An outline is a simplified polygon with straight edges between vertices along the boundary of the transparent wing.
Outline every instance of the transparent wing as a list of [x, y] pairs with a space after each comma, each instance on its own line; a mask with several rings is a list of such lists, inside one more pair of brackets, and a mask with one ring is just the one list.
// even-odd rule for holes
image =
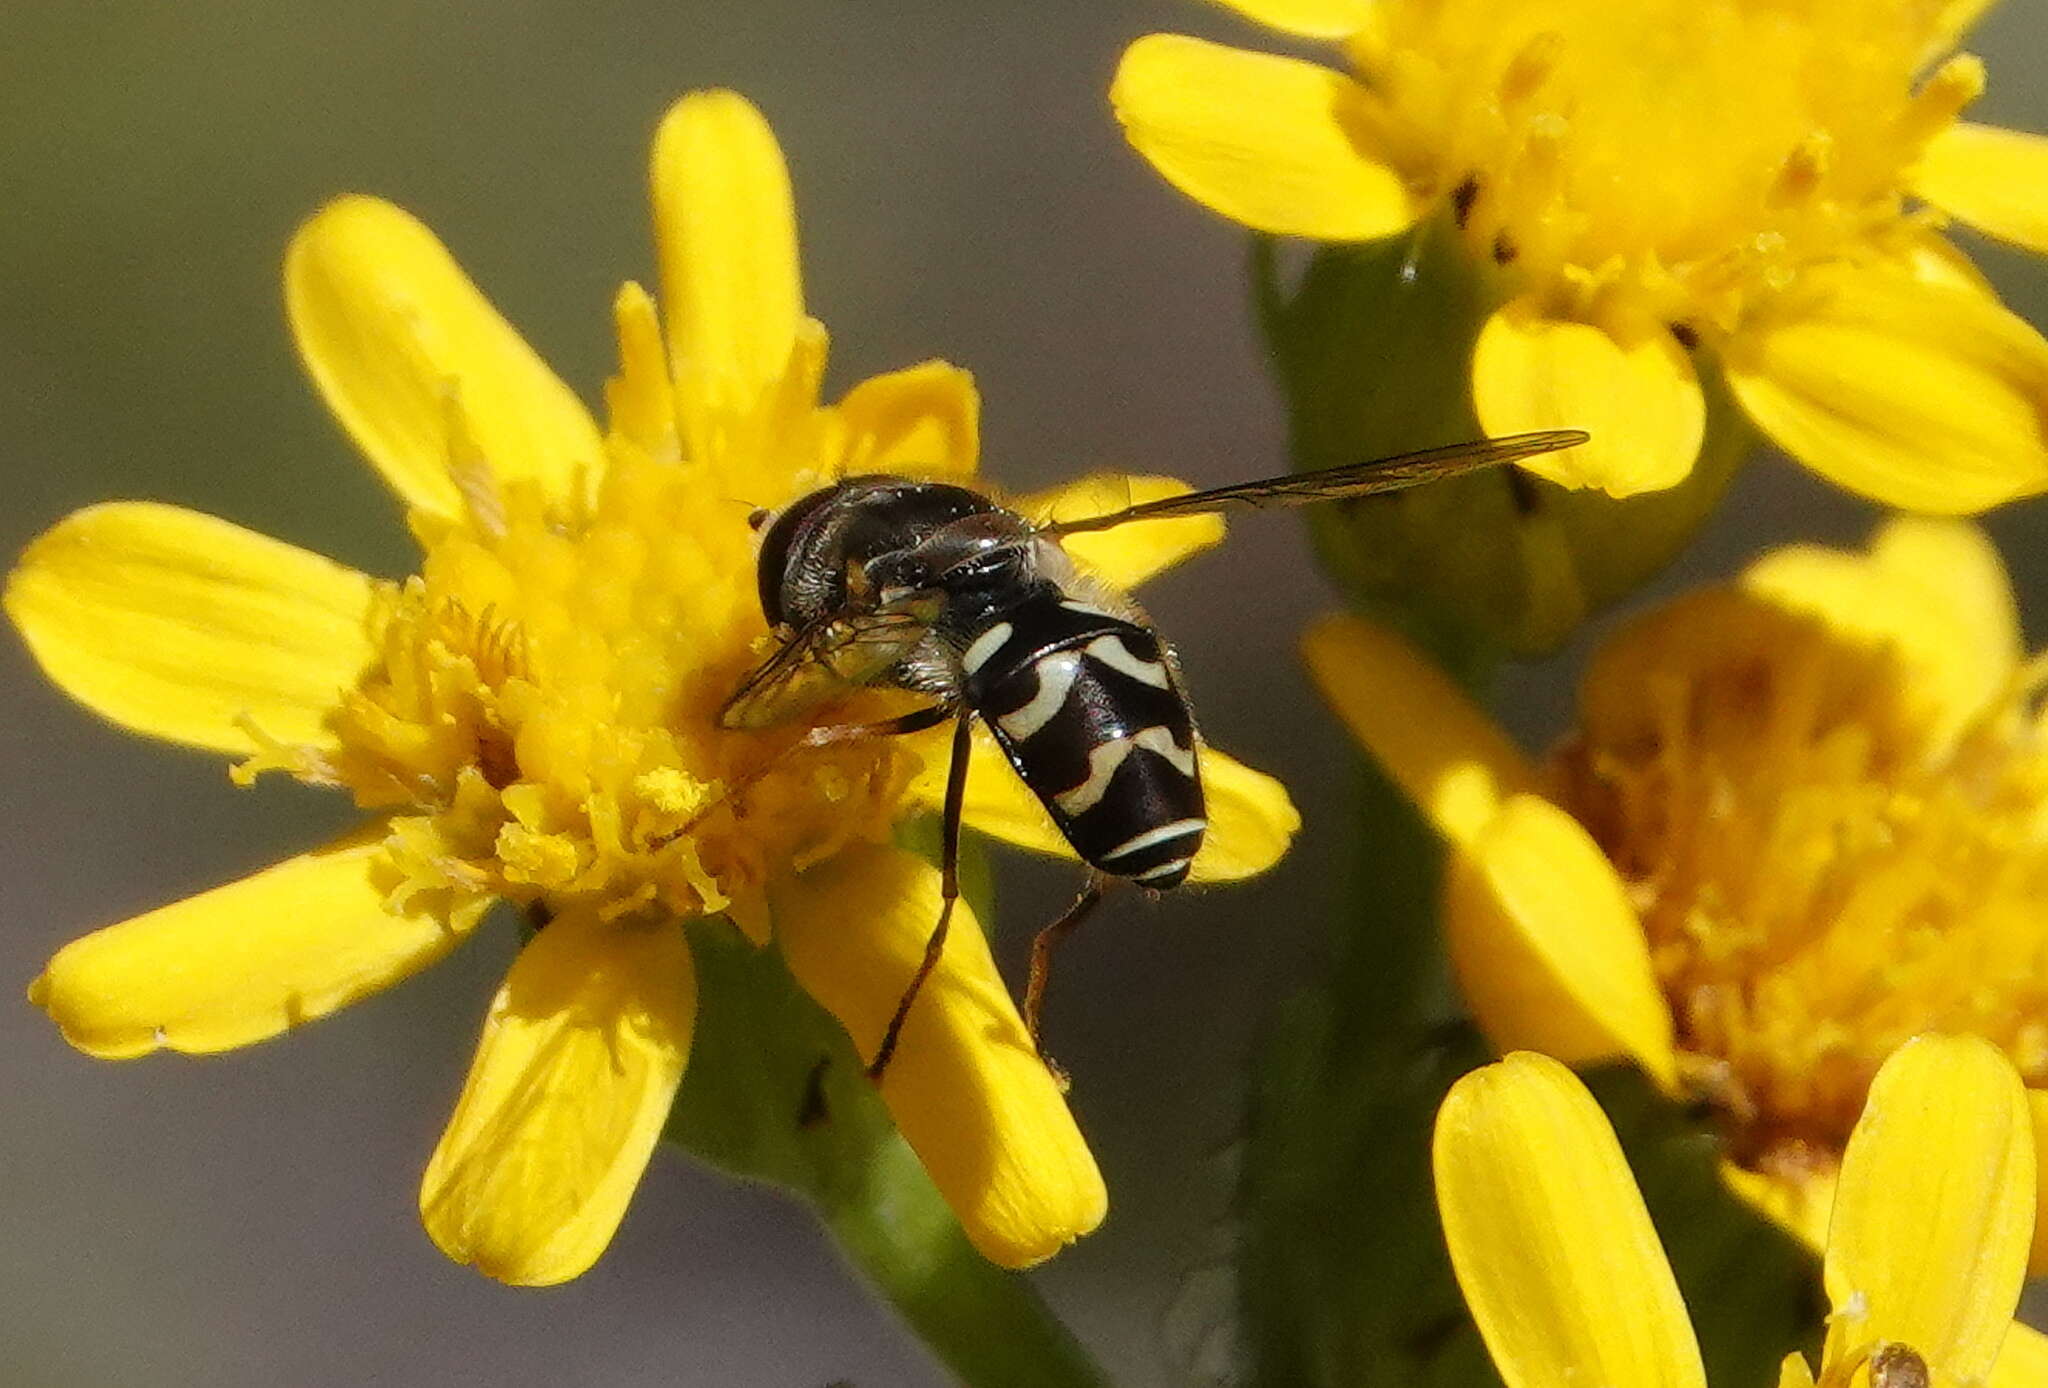
[[895, 665], [910, 654], [927, 635], [943, 601], [936, 592], [918, 592], [870, 613], [832, 615], [799, 631], [748, 676], [720, 711], [719, 726], [736, 730], [757, 730], [798, 721], [857, 689], [877, 683]]
[[1149, 501], [1094, 515], [1050, 521], [1039, 532], [1051, 538], [1112, 528], [1131, 522], [1220, 510], [1230, 505], [1295, 506], [1399, 490], [1585, 443], [1590, 436], [1579, 430], [1554, 430], [1514, 435], [1447, 446], [1313, 472], [1274, 477]]

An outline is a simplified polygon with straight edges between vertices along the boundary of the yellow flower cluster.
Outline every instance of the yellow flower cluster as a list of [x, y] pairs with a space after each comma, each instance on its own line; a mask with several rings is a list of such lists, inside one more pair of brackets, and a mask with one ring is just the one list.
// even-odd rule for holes
[[[240, 757], [238, 779], [271, 769], [345, 790], [373, 817], [361, 831], [245, 879], [88, 936], [59, 951], [30, 993], [77, 1047], [103, 1057], [222, 1049], [262, 1040], [399, 980], [461, 944], [494, 901], [517, 903], [544, 919], [493, 1002], [472, 1071], [422, 1183], [427, 1230], [450, 1256], [512, 1283], [558, 1282], [588, 1268], [611, 1237], [665, 1122], [689, 1057], [697, 993], [685, 922], [720, 915], [782, 954], [794, 976], [871, 1056], [920, 958], [940, 904], [939, 869], [891, 839], [899, 822], [937, 810], [946, 747], [921, 739], [805, 743], [804, 731], [723, 732], [717, 710], [771, 644], [756, 597], [749, 516], [851, 472], [973, 478], [979, 401], [966, 372], [936, 361], [873, 379], [821, 404], [826, 332], [803, 312], [788, 176], [769, 127], [744, 99], [716, 91], [685, 98], [660, 127], [651, 179], [665, 312], [631, 283], [615, 301], [620, 358], [605, 429], [495, 311], [426, 228], [387, 202], [345, 197], [302, 227], [285, 262], [287, 314], [307, 370], [336, 416], [403, 502], [425, 555], [416, 577], [388, 584], [211, 517], [156, 504], [104, 504], [73, 515], [34, 543], [6, 584], [6, 608], [50, 678], [90, 707], [135, 731]], [[1104, 1185], [1056, 1083], [1030, 1044], [972, 915], [963, 907], [881, 1087], [881, 1096], [978, 1248], [1006, 1266], [1041, 1260], [1103, 1218]], [[1217, 751], [1203, 756], [1212, 830], [1193, 875], [1215, 881], [1263, 870], [1283, 851], [1297, 821], [1281, 787]], [[1072, 550], [1093, 577], [1122, 589], [1220, 538], [1214, 518], [1196, 516], [1085, 537]], [[977, 746], [966, 823], [1040, 850], [1072, 853], [991, 745]], [[1167, 478], [1097, 479], [1015, 503], [1032, 516], [1182, 488]]]
[[[1449, 364], [1488, 432], [1583, 428], [1592, 442], [1522, 464], [1552, 481], [1623, 497], [1675, 487], [1695, 465], [1720, 386], [1769, 438], [1830, 480], [1918, 515], [1885, 523], [1865, 553], [1795, 545], [1610, 633], [1585, 671], [1576, 730], [1546, 758], [1530, 758], [1422, 652], [1376, 621], [1334, 617], [1308, 633], [1307, 659], [1330, 702], [1448, 845], [1440, 925], [1465, 995], [1503, 1059], [1453, 1088], [1435, 1127], [1436, 1193], [1457, 1276], [1509, 1388], [1618, 1383], [1703, 1388], [1696, 1336], [1612, 1131], [1566, 1064], [1626, 1059], [1719, 1125], [1729, 1186], [1822, 1254], [1832, 1310], [1819, 1366], [1788, 1358], [1779, 1388], [2048, 1384], [2048, 1338], [2011, 1324], [2022, 1278], [2048, 1269], [2035, 1152], [2048, 1133], [2048, 657], [2025, 655], [2009, 579], [1985, 536], [1956, 516], [2048, 490], [2048, 341], [2008, 309], [1943, 232], [1950, 219], [2048, 253], [2048, 140], [1960, 121], [1986, 77], [1957, 47], [1984, 0], [1520, 0], [1224, 0], [1253, 21], [1340, 46], [1345, 70], [1163, 34], [1128, 49], [1110, 96], [1132, 144], [1176, 187], [1250, 228], [1341, 243], [1429, 236], [1455, 248], [1488, 305], [1469, 355]], [[426, 1229], [449, 1257], [514, 1284], [558, 1283], [592, 1266], [616, 1230], [684, 1082], [699, 1008], [692, 930], [723, 919], [787, 970], [872, 1060], [939, 919], [942, 870], [902, 844], [945, 801], [945, 734], [818, 739], [811, 728], [722, 729], [727, 698], [777, 645], [759, 607], [752, 516], [863, 472], [978, 483], [979, 396], [964, 370], [932, 360], [823, 396], [827, 333], [805, 310], [788, 171], [765, 119], [731, 92], [682, 99], [656, 135], [651, 180], [661, 299], [627, 283], [612, 304], [619, 360], [601, 423], [482, 296], [426, 227], [382, 200], [340, 198], [298, 230], [283, 268], [288, 323], [319, 395], [401, 503], [422, 554], [416, 574], [386, 582], [215, 518], [149, 502], [92, 506], [41, 535], [5, 582], [5, 609], [51, 680], [118, 725], [350, 794], [366, 822], [336, 842], [68, 944], [29, 991], [74, 1046], [103, 1058], [220, 1050], [271, 1038], [439, 961], [507, 902], [533, 926], [485, 1019], [475, 1061], [419, 1192]], [[963, 904], [879, 1095], [977, 1249], [1007, 1267], [1030, 1266], [1097, 1226], [1108, 1202], [1094, 1159]], [[1236, 880], [1272, 865], [1299, 824], [1277, 782], [1204, 748], [1208, 835], [1194, 880]], [[1122, 592], [1222, 538], [1220, 521], [1196, 515], [1063, 538], [1086, 578]], [[964, 823], [1034, 851], [1073, 852], [989, 738], [976, 734]], [[1029, 518], [1080, 517], [1186, 489], [1171, 477], [1099, 477], [1011, 502]], [[864, 690], [833, 721], [901, 709]]]
[[[1573, 1062], [1631, 1058], [1676, 1096], [1710, 1105], [1725, 1135], [1730, 1185], [1815, 1248], [1824, 1246], [1852, 1133], [1887, 1055], [1925, 1030], [1962, 1032], [1995, 1044], [2028, 1087], [2028, 1103], [2048, 1133], [2048, 1031], [2042, 1022], [2048, 945], [2037, 911], [2048, 885], [2048, 756], [2041, 747], [2040, 662], [2023, 660], [2013, 598], [1996, 552], [1968, 522], [1903, 519], [1887, 523], [1864, 555], [1802, 545], [1766, 555], [1735, 584], [1682, 597], [1616, 632], [1589, 662], [1580, 702], [1581, 726], [1545, 764], [1534, 764], [1426, 659], [1390, 630], [1357, 618], [1330, 619], [1307, 636], [1307, 659], [1334, 708], [1435, 824], [1451, 847], [1442, 925], [1466, 997], [1497, 1047], [1532, 1049]], [[2035, 1371], [2048, 1372], [2048, 1340], [2018, 1330], [2010, 1343]], [[2036, 1267], [2048, 1265], [2047, 1236], [2036, 1242]]]
[[1478, 336], [1471, 367], [1472, 402], [1488, 432], [1575, 426], [1592, 432], [1592, 445], [1523, 464], [1553, 481], [1625, 495], [1673, 486], [1690, 471], [1705, 431], [1704, 367], [1724, 374], [1743, 410], [1784, 449], [1837, 483], [1892, 505], [1937, 513], [1969, 512], [2048, 489], [2047, 341], [2007, 309], [1940, 229], [1947, 215], [2036, 251], [2048, 250], [2048, 139], [1956, 120], [1986, 82], [1981, 62], [1953, 51], [1986, 0], [1660, 0], [1620, 6], [1589, 0], [1224, 0], [1250, 18], [1293, 36], [1337, 43], [1351, 72], [1175, 35], [1142, 38], [1126, 52], [1111, 97], [1132, 144], [1174, 185], [1225, 216], [1260, 230], [1344, 243], [1392, 236], [1438, 219], [1489, 278], [1499, 306]]

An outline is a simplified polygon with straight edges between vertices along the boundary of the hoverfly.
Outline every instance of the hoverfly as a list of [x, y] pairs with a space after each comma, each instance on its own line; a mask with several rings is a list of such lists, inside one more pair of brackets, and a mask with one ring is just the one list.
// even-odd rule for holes
[[763, 730], [815, 716], [857, 688], [889, 687], [927, 697], [930, 704], [881, 723], [816, 727], [812, 742], [909, 733], [954, 723], [942, 821], [942, 905], [922, 959], [867, 1070], [874, 1080], [885, 1071], [919, 990], [939, 959], [958, 892], [958, 849], [972, 726], [978, 717], [1090, 872], [1075, 906], [1034, 938], [1024, 1017], [1035, 1046], [1052, 950], [1098, 903], [1114, 878], [1157, 893], [1182, 883], [1207, 830], [1195, 721], [1170, 649], [1134, 604], [1083, 580], [1059, 543], [1068, 535], [1227, 508], [1305, 505], [1399, 490], [1583, 443], [1585, 432], [1562, 430], [1515, 435], [1178, 495], [1090, 516], [1039, 524], [968, 487], [883, 474], [849, 476], [751, 520], [759, 536], [757, 575], [762, 612], [780, 644], [725, 703], [719, 721], [727, 729]]

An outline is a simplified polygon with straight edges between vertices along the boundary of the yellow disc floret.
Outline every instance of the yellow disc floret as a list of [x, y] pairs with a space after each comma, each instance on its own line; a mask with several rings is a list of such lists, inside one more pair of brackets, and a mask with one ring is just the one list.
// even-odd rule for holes
[[767, 644], [753, 589], [745, 505], [718, 506], [699, 468], [617, 458], [588, 507], [549, 502], [527, 484], [486, 489], [465, 523], [424, 525], [427, 553], [419, 576], [380, 590], [379, 663], [344, 700], [334, 722], [341, 751], [323, 756], [279, 748], [250, 767], [282, 765], [309, 780], [345, 785], [365, 807], [392, 811], [390, 846], [412, 889], [447, 888], [562, 908], [586, 897], [610, 915], [653, 904], [684, 918], [727, 912], [745, 924], [762, 920], [761, 888], [771, 875], [816, 863], [852, 842], [885, 840], [917, 760], [898, 744], [872, 738], [825, 747], [800, 744], [801, 728], [779, 737], [719, 731], [716, 711]]

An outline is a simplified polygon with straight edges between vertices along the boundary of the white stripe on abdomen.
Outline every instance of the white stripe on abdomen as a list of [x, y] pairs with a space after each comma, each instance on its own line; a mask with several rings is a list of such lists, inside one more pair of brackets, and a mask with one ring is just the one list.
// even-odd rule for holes
[[1133, 751], [1140, 749], [1150, 750], [1164, 757], [1181, 773], [1191, 778], [1196, 774], [1195, 754], [1191, 748], [1181, 748], [1168, 728], [1156, 725], [1129, 737], [1110, 739], [1092, 748], [1089, 754], [1089, 774], [1083, 784], [1054, 796], [1058, 808], [1070, 815], [1077, 816], [1101, 802], [1117, 770]]
[[1165, 667], [1159, 662], [1143, 658], [1131, 651], [1120, 635], [1111, 632], [1097, 638], [1085, 647], [1085, 654], [1106, 666], [1136, 680], [1160, 689], [1169, 688], [1169, 678]]
[[996, 718], [997, 724], [1006, 735], [1021, 743], [1043, 728], [1064, 705], [1081, 669], [1082, 657], [1073, 651], [1063, 651], [1044, 657], [1031, 670], [1038, 686], [1032, 699], [1020, 708]]
[[1130, 856], [1173, 839], [1200, 834], [1206, 831], [1207, 821], [1203, 818], [1187, 818], [1154, 828], [1137, 835], [1101, 857], [1100, 861], [1105, 864], [1114, 859]]

